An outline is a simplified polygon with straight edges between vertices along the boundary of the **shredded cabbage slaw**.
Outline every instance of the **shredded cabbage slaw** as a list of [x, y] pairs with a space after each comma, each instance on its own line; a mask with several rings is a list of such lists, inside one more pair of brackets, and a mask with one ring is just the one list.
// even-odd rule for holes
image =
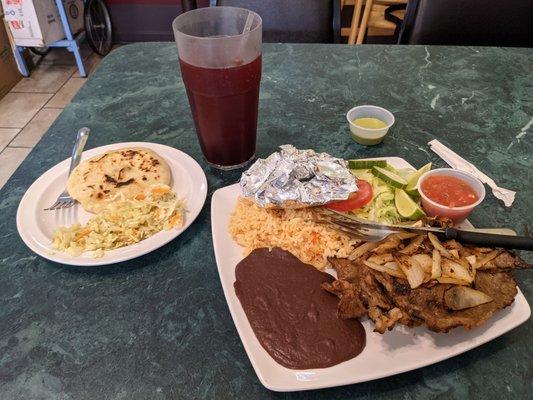
[[84, 227], [78, 223], [68, 227], [60, 227], [54, 233], [52, 241], [52, 247], [65, 252], [73, 256], [78, 256], [87, 251], [92, 251], [95, 258], [103, 257], [105, 251], [125, 246], [139, 242], [161, 231], [183, 226], [185, 219], [186, 206], [184, 201], [176, 197], [175, 193], [166, 185], [158, 185], [149, 189], [145, 194], [136, 196], [133, 200], [122, 197], [113, 199], [105, 212], [93, 216]]

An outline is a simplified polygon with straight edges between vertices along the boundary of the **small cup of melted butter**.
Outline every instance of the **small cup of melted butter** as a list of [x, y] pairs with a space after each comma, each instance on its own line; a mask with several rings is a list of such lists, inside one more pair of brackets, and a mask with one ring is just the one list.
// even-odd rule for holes
[[381, 143], [388, 131], [395, 121], [393, 114], [387, 110], [381, 107], [369, 105], [360, 105], [349, 110], [346, 116], [349, 124], [352, 137], [357, 143], [364, 145], [375, 145]]

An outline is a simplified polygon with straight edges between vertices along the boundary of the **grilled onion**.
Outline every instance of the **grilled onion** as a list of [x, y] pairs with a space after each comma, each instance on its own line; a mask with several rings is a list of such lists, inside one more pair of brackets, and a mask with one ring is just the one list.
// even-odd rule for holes
[[446, 291], [444, 297], [444, 301], [447, 308], [454, 310], [460, 310], [473, 307], [493, 301], [491, 297], [484, 293], [480, 291], [464, 286], [454, 286]]
[[457, 279], [469, 282], [471, 283], [473, 281], [473, 277], [468, 270], [468, 269], [459, 263], [453, 261], [445, 258], [442, 262], [442, 274]]
[[417, 261], [413, 258], [403, 254], [396, 254], [395, 258], [402, 271], [403, 271], [408, 281], [411, 288], [415, 288], [419, 286], [423, 283], [425, 278], [423, 269]]

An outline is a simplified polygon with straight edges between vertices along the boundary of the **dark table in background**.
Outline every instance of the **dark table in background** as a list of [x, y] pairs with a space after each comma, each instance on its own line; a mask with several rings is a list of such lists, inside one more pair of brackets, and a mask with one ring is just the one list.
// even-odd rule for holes
[[[0, 192], [0, 399], [174, 399], [191, 398], [330, 399], [525, 398], [531, 395], [533, 347], [530, 321], [507, 334], [472, 351], [432, 366], [377, 381], [320, 391], [284, 394], [267, 391], [259, 382], [244, 351], [227, 308], [215, 264], [210, 233], [210, 193], [237, 180], [240, 173], [210, 171], [201, 156], [177, 62], [175, 44], [169, 43], [127, 45], [111, 53]], [[470, 220], [478, 227], [513, 227], [518, 233], [531, 235], [533, 185], [531, 174], [533, 98], [531, 49], [316, 45], [279, 45], [264, 45], [257, 154], [264, 157], [286, 142], [343, 157], [401, 156], [418, 167], [431, 160], [438, 167], [446, 166], [425, 145], [435, 137], [474, 163], [503, 186], [518, 191], [514, 207], [506, 208], [490, 194]], [[22, 194], [39, 175], [69, 155], [77, 129], [83, 125], [92, 128], [88, 148], [124, 141], [149, 141], [171, 145], [188, 153], [204, 167], [209, 183], [209, 197], [201, 214], [186, 232], [157, 251], [137, 259], [110, 267], [77, 268], [54, 264], [35, 255], [21, 242], [15, 227], [15, 213]], [[352, 105], [375, 104], [392, 110], [397, 121], [383, 144], [375, 147], [361, 147], [350, 139], [344, 114]], [[517, 273], [520, 287], [530, 303], [533, 299], [532, 273]]]

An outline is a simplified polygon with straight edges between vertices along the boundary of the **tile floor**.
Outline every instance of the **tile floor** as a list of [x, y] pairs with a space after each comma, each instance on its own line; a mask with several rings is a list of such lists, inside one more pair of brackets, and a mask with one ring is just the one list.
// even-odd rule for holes
[[[53, 49], [43, 58], [35, 56], [36, 67], [32, 70], [30, 78], [23, 78], [4, 98], [0, 99], [0, 189], [5, 183], [55, 120], [61, 112], [70, 102], [79, 89], [85, 84], [87, 78], [81, 78], [75, 64], [74, 57], [65, 49]], [[103, 58], [92, 52], [86, 44], [81, 44], [81, 51], [85, 67], [89, 75], [95, 71]]]

